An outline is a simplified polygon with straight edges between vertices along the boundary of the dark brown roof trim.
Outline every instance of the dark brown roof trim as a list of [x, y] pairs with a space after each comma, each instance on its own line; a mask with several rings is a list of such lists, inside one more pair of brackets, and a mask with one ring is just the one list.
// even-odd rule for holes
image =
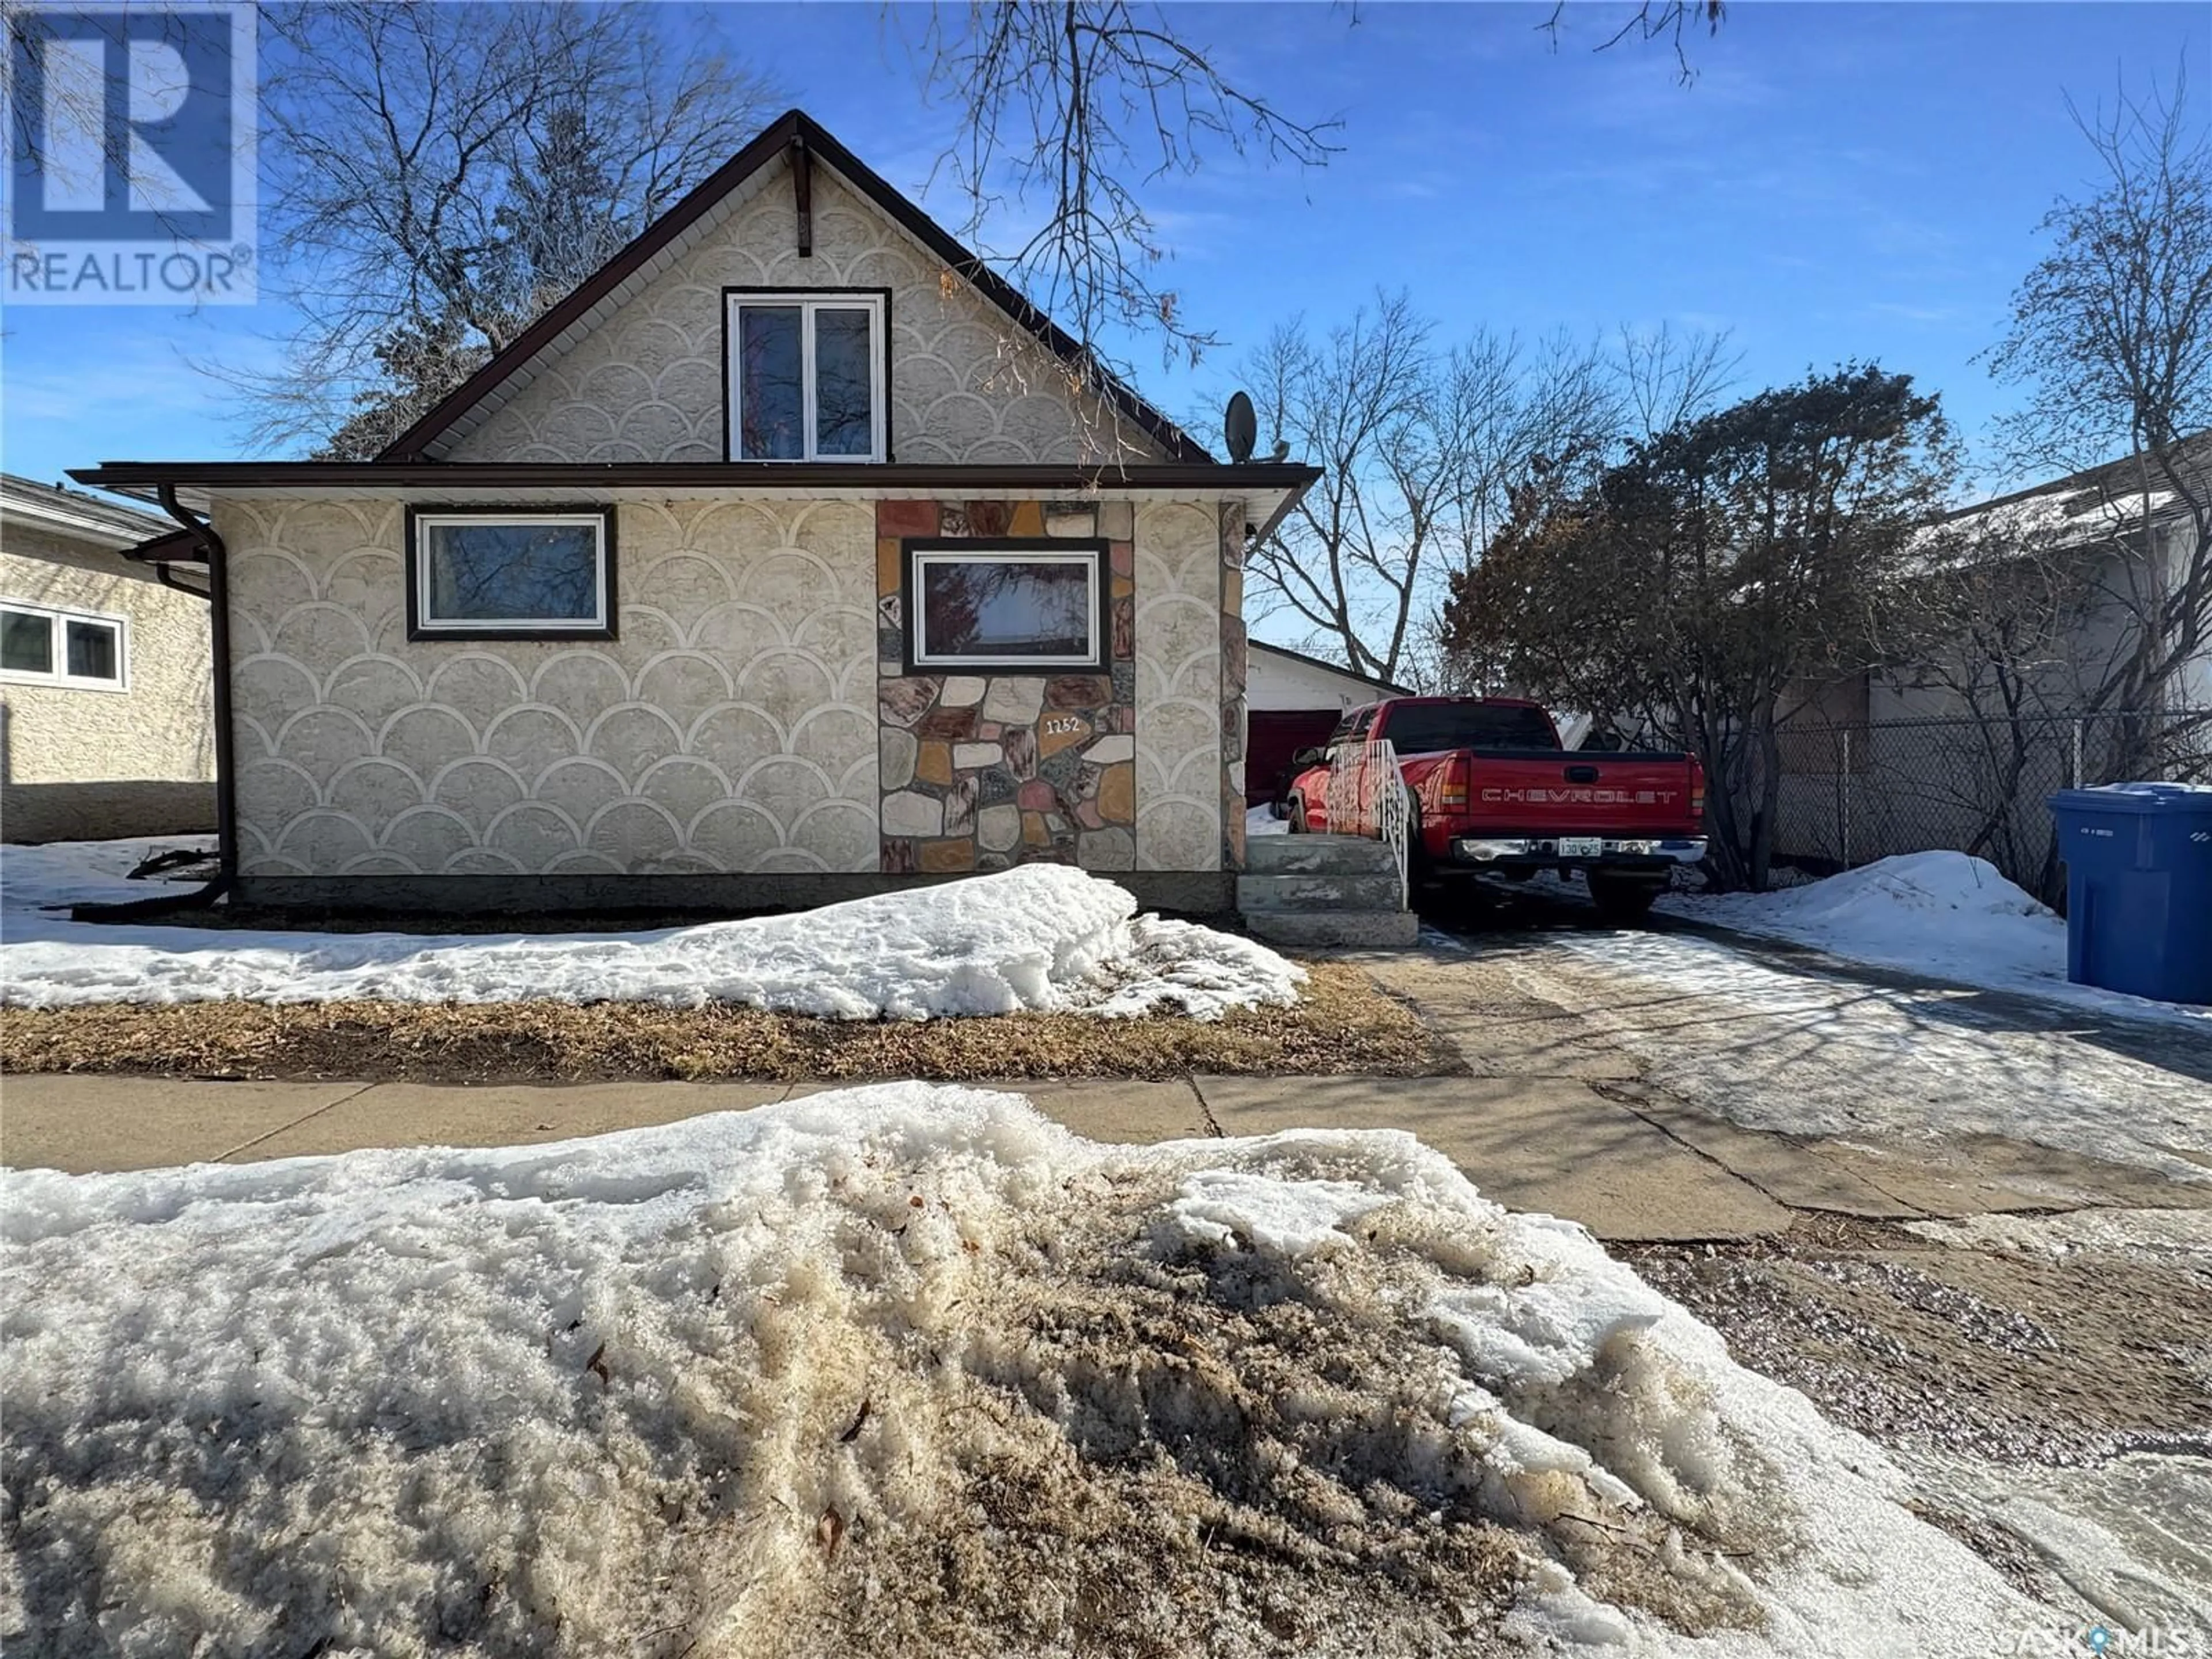
[[190, 532], [179, 529], [154, 538], [123, 550], [124, 556], [131, 561], [157, 564], [171, 562], [205, 562], [206, 556], [198, 538]]
[[965, 465], [925, 463], [866, 465], [810, 462], [583, 463], [215, 460], [208, 461], [112, 461], [70, 472], [80, 483], [107, 489], [158, 483], [208, 489], [344, 488], [429, 488], [447, 490], [523, 487], [755, 489], [943, 489], [969, 492], [1019, 491], [1038, 495], [1085, 493], [1093, 489], [1198, 490], [1224, 494], [1300, 490], [1319, 478], [1320, 469], [1300, 463], [987, 464]]
[[[559, 303], [556, 305], [380, 453], [378, 460], [415, 460], [459, 417], [634, 274], [758, 168], [769, 163], [796, 141], [829, 164], [945, 264], [1072, 367], [1085, 363], [1080, 344], [801, 110], [787, 112]], [[1110, 404], [1180, 462], [1211, 463], [1212, 456], [1165, 415], [1095, 362], [1090, 370]]]

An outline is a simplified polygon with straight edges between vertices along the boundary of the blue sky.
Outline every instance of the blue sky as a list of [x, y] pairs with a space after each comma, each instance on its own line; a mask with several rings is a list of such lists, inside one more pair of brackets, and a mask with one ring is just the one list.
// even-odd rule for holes
[[[1737, 0], [1717, 37], [1692, 41], [1696, 81], [1678, 85], [1670, 52], [1653, 46], [1588, 51], [1619, 11], [1601, 0], [1575, 0], [1558, 51], [1535, 29], [1548, 5], [1364, 3], [1356, 13], [1328, 4], [1175, 7], [1240, 79], [1292, 115], [1340, 118], [1343, 152], [1322, 170], [1266, 169], [1224, 154], [1149, 197], [1175, 252], [1166, 276], [1194, 320], [1227, 343], [1197, 369], [1161, 368], [1156, 348], [1134, 346], [1142, 389], [1175, 413], [1218, 406], [1240, 352], [1292, 313], [1326, 325], [1383, 288], [1406, 288], [1449, 335], [1481, 325], [1529, 335], [1661, 324], [1732, 330], [1745, 392], [1851, 357], [1873, 358], [1939, 390], [1963, 433], [1976, 439], [2008, 398], [1972, 359], [2002, 330], [2008, 293], [2037, 254], [2034, 225], [2053, 198], [2091, 181], [2091, 159], [2064, 106], [2170, 77], [2185, 58], [2201, 82], [2212, 58], [2212, 9], [2200, 4], [1846, 4]], [[44, 478], [99, 459], [242, 453], [225, 391], [191, 361], [262, 362], [285, 319], [269, 306], [189, 313], [122, 307], [14, 311], [0, 343], [0, 442], [7, 470]], [[924, 105], [899, 31], [874, 4], [716, 8], [710, 25], [895, 183], [916, 190], [953, 125], [951, 111]], [[670, 7], [665, 26], [679, 33], [705, 9]], [[923, 199], [957, 222], [957, 201]]]

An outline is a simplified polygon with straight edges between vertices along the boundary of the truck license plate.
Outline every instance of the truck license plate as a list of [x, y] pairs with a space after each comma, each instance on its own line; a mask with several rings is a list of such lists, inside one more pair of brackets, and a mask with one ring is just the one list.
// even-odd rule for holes
[[1601, 856], [1603, 850], [1602, 838], [1598, 837], [1561, 837], [1558, 842], [1558, 855], [1563, 858], [1595, 858]]

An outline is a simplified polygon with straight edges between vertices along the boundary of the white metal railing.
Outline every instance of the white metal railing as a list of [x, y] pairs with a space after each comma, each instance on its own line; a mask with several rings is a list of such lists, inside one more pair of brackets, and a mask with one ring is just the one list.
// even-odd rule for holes
[[1387, 737], [1339, 744], [1331, 750], [1327, 798], [1328, 832], [1381, 840], [1392, 849], [1397, 873], [1401, 909], [1408, 903], [1410, 810], [1394, 744]]

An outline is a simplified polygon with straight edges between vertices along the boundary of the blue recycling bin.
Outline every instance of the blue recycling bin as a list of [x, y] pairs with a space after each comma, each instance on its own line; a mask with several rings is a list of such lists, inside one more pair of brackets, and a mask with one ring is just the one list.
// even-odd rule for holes
[[2060, 856], [2068, 872], [2069, 979], [2077, 982], [2166, 1001], [2212, 1004], [2212, 788], [2165, 783], [2136, 783], [2060, 792], [2050, 797]]

